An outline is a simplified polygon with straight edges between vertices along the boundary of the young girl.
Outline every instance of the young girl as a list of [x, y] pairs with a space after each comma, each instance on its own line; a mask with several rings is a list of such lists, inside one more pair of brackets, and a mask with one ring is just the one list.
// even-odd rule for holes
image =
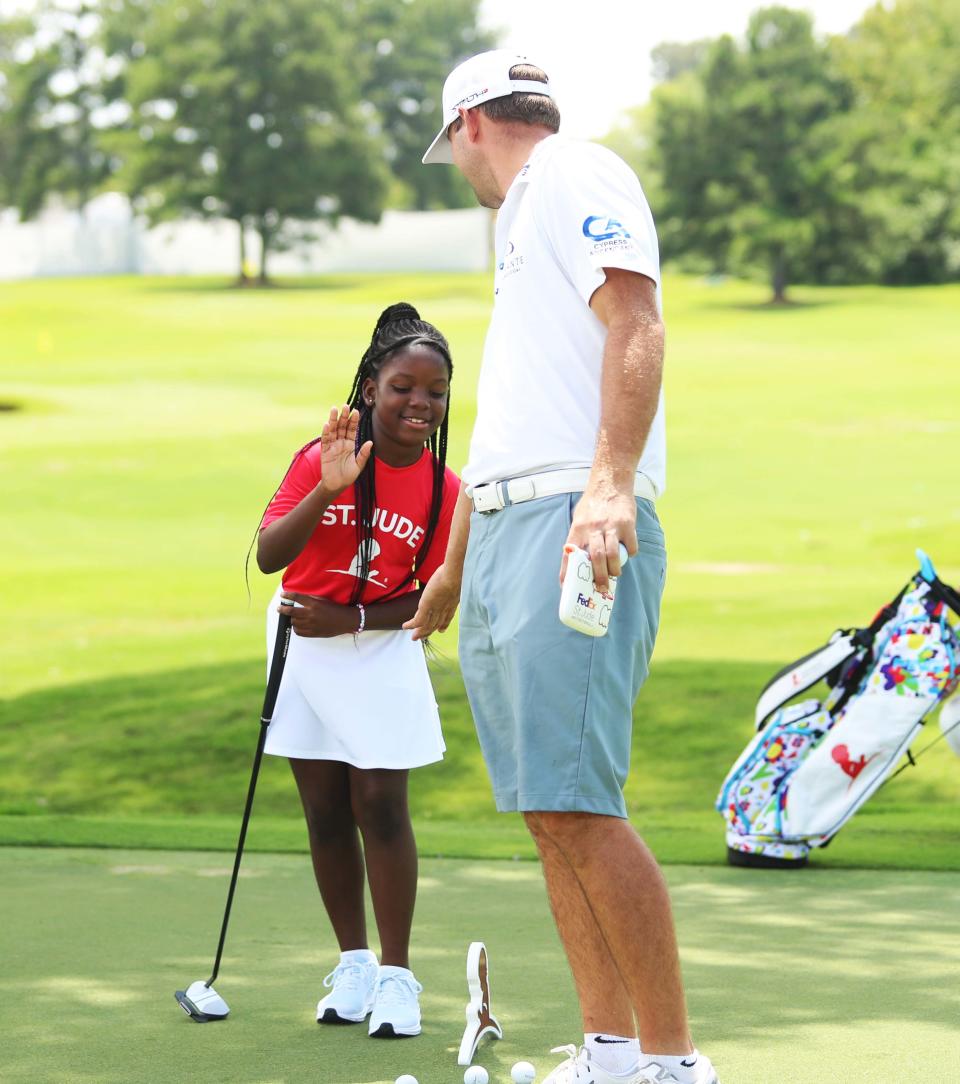
[[[420, 1033], [419, 984], [409, 968], [408, 949], [417, 882], [417, 854], [407, 803], [408, 769], [442, 759], [444, 745], [422, 647], [399, 627], [415, 613], [422, 586], [443, 560], [459, 479], [445, 465], [451, 360], [446, 338], [406, 303], [383, 311], [356, 374], [347, 407], [332, 410], [319, 438], [299, 450], [263, 517], [258, 539], [257, 564], [267, 574], [285, 567], [281, 593], [297, 605], [277, 607], [280, 589], [268, 609], [268, 652], [274, 638], [278, 612], [290, 613], [294, 632], [265, 752], [289, 758], [304, 809], [317, 884], [341, 950], [340, 962], [323, 983], [331, 991], [317, 1005], [317, 1020], [323, 1023], [361, 1022], [370, 1014], [369, 1035], [381, 1037], [411, 1036]], [[379, 963], [367, 943], [363, 893], [367, 874], [382, 952]]]

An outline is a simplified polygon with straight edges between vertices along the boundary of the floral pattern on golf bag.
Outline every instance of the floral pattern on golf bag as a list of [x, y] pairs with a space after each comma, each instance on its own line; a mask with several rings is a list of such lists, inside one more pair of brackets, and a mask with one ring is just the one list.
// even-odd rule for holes
[[802, 863], [811, 847], [824, 846], [890, 775], [922, 727], [925, 716], [960, 684], [960, 635], [949, 619], [960, 596], [938, 581], [929, 563], [860, 638], [853, 659], [827, 680], [833, 687], [824, 702], [812, 699], [777, 709], [728, 773], [715, 805], [725, 818], [728, 852], [780, 860]]
[[782, 824], [788, 793], [788, 779], [834, 722], [818, 700], [811, 699], [776, 711], [770, 721], [748, 746], [728, 775], [717, 802], [717, 808], [723, 813], [728, 825], [728, 844], [745, 853], [757, 853], [787, 859], [803, 857], [808, 849], [804, 843], [792, 844], [782, 840]]
[[870, 692], [893, 692], [898, 696], [944, 699], [957, 686], [957, 638], [943, 632], [955, 632], [945, 621], [946, 607], [944, 602], [931, 597], [928, 591], [918, 589], [905, 595], [898, 612], [896, 624], [883, 647], [878, 663], [869, 677], [868, 688]]

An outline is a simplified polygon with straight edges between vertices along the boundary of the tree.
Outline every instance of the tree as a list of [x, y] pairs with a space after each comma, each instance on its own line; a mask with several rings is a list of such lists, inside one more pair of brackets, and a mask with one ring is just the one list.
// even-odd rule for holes
[[666, 254], [696, 254], [715, 267], [742, 272], [765, 268], [776, 303], [785, 301], [788, 283], [810, 273], [822, 237], [830, 231], [832, 210], [844, 196], [821, 168], [827, 122], [850, 107], [850, 91], [829, 65], [826, 46], [815, 38], [809, 15], [774, 6], [757, 11], [750, 20], [745, 41], [737, 44], [728, 35], [713, 42], [701, 67], [657, 88], [654, 93], [654, 142], [665, 182], [661, 214]]
[[247, 0], [179, 0], [175, 6], [156, 0], [118, 0], [107, 23], [110, 50], [127, 58], [121, 86], [117, 88], [131, 107], [130, 119], [114, 136], [116, 149], [125, 159], [121, 180], [153, 222], [187, 213], [228, 218], [238, 223], [240, 239], [240, 282], [246, 282], [245, 227], [251, 226], [260, 237], [260, 284], [267, 283], [269, 253], [287, 242], [298, 224], [319, 220], [335, 223], [342, 214], [366, 221], [378, 221], [389, 181], [375, 115], [360, 101], [354, 42], [337, 0], [286, 0], [279, 4], [252, 3]]
[[454, 66], [469, 55], [494, 46], [493, 36], [477, 28], [479, 0], [359, 0], [353, 12], [362, 98], [375, 106], [383, 131], [390, 168], [401, 187], [397, 200], [417, 209], [474, 205], [471, 189], [456, 170], [424, 167], [420, 159], [437, 132], [441, 114], [440, 94], [444, 78]]
[[875, 5], [847, 35], [818, 41], [808, 16], [778, 7], [755, 12], [743, 42], [729, 37], [683, 46], [665, 44], [654, 51], [655, 67], [663, 82], [655, 88], [650, 105], [636, 110], [606, 139], [638, 169], [657, 212], [663, 253], [697, 269], [749, 273], [762, 268], [770, 280], [775, 300], [784, 301], [788, 282], [935, 282], [960, 276], [960, 88], [956, 60], [960, 36], [960, 0], [901, 0], [893, 6]]
[[49, 0], [34, 18], [0, 22], [0, 198], [30, 216], [53, 191], [82, 206], [121, 165], [117, 181], [152, 222], [185, 214], [231, 218], [239, 224], [241, 281], [245, 281], [245, 231], [252, 227], [261, 237], [260, 281], [267, 282], [268, 255], [320, 220], [334, 224], [342, 214], [375, 222], [389, 196], [395, 204], [420, 208], [472, 205], [470, 189], [454, 170], [424, 169], [419, 159], [437, 130], [441, 81], [455, 62], [492, 43], [476, 26], [479, 0], [290, 0], [271, 6], [248, 0], [177, 0]]
[[843, 168], [850, 172], [870, 214], [873, 227], [861, 250], [874, 277], [893, 283], [936, 282], [960, 276], [960, 81], [957, 58], [960, 42], [960, 0], [902, 0], [890, 9], [876, 5], [847, 36], [833, 41], [833, 61], [853, 88], [856, 106], [838, 132]]
[[655, 113], [651, 102], [624, 111], [614, 128], [599, 141], [612, 150], [632, 167], [641, 181], [647, 199], [656, 217], [662, 204], [663, 177], [660, 171], [660, 163], [654, 143]]
[[0, 25], [0, 193], [3, 203], [16, 208], [24, 220], [36, 216], [53, 193], [82, 210], [117, 167], [103, 146], [102, 132], [112, 117], [102, 87], [107, 62], [99, 41], [100, 19], [92, 4], [48, 3], [39, 8], [31, 21], [21, 16]]

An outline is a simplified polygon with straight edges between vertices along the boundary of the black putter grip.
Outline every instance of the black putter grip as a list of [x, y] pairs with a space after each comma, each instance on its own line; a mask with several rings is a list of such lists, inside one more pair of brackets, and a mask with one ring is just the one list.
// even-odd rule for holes
[[289, 647], [291, 632], [291, 616], [280, 613], [275, 641], [271, 661], [261, 717], [261, 724], [270, 723], [275, 707]]

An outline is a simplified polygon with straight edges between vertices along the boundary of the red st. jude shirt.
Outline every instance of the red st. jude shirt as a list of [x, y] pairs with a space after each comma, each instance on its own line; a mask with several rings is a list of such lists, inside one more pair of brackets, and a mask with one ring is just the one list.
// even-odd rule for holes
[[[366, 604], [376, 601], [389, 593], [409, 573], [423, 541], [429, 519], [433, 481], [433, 455], [425, 448], [421, 458], [411, 466], [394, 468], [377, 458], [375, 464], [376, 508], [374, 514], [373, 545], [368, 578], [362, 599]], [[286, 590], [319, 596], [342, 605], [350, 602], [358, 572], [358, 545], [355, 488], [351, 485], [327, 509], [300, 555], [286, 569], [281, 580]], [[297, 456], [264, 514], [260, 527], [265, 527], [291, 511], [321, 480], [321, 446], [319, 441]], [[444, 559], [454, 507], [459, 493], [459, 479], [453, 471], [446, 467], [440, 516], [429, 551], [417, 574], [417, 583], [424, 585]], [[406, 590], [413, 590], [417, 584], [411, 582]]]

